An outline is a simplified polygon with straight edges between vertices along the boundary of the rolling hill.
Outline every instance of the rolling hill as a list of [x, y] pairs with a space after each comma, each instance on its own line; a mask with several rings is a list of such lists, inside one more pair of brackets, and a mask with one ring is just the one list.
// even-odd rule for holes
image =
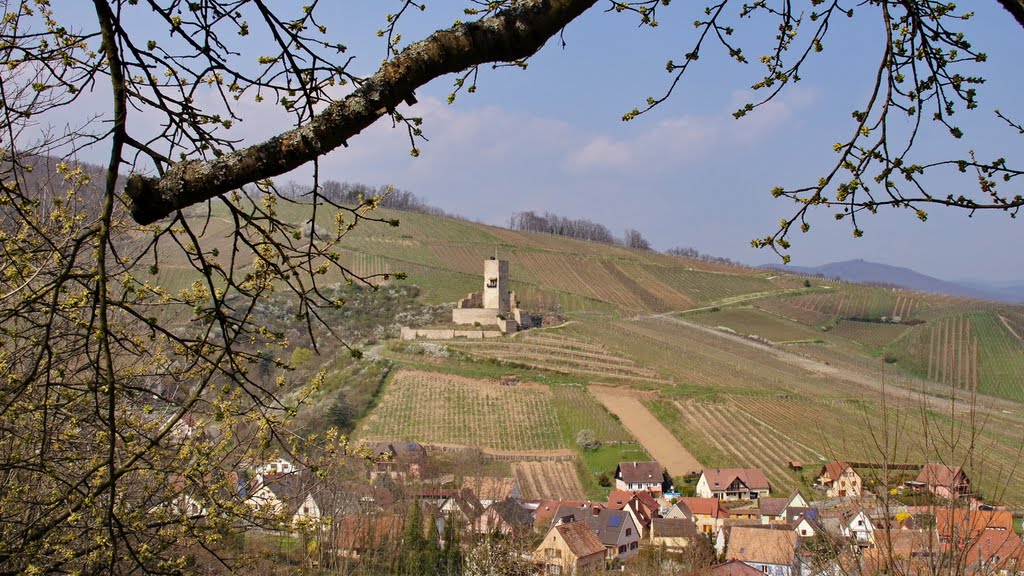
[[[521, 306], [565, 323], [500, 339], [480, 341], [386, 342], [378, 352], [398, 367], [354, 432], [358, 436], [476, 447], [508, 454], [575, 453], [581, 482], [589, 495], [600, 496], [595, 478], [631, 449], [633, 458], [665, 448], [641, 437], [643, 429], [604, 410], [616, 397], [628, 398], [635, 418], [657, 420], [684, 451], [704, 466], [760, 466], [779, 490], [810, 489], [813, 474], [794, 472], [784, 464], [792, 459], [814, 464], [829, 459], [967, 464], [981, 493], [992, 500], [1024, 506], [1024, 484], [1006, 482], [1019, 461], [1024, 429], [1024, 307], [925, 292], [801, 276], [779, 271], [712, 263], [540, 234], [519, 232], [436, 215], [383, 211], [383, 217], [399, 219], [400, 226], [360, 225], [341, 241], [338, 260], [360, 274], [404, 272], [424, 304], [451, 303], [480, 287], [483, 260], [496, 254], [510, 262], [512, 285]], [[169, 289], [180, 290], [191, 284], [191, 267], [168, 250], [156, 278]], [[204, 230], [207, 247], [228, 242], [229, 223], [213, 214]], [[611, 442], [594, 453], [578, 451], [573, 439], [584, 428]], [[298, 227], [310, 217], [304, 206], [281, 205], [277, 213]], [[512, 374], [528, 386], [492, 391], [495, 382]], [[316, 222], [327, 228], [335, 215], [321, 209]], [[340, 276], [328, 274], [326, 283], [342, 281]]]

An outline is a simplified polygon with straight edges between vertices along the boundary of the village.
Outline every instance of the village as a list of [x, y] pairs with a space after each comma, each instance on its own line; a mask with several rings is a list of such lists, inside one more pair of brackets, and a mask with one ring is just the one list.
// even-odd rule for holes
[[[312, 471], [281, 457], [255, 468], [250, 479], [237, 481], [236, 497], [257, 515], [277, 521], [250, 529], [314, 539], [333, 555], [355, 563], [378, 554], [394, 554], [409, 529], [410, 517], [423, 524], [424, 538], [444, 547], [446, 537], [464, 545], [498, 539], [515, 553], [515, 562], [537, 574], [584, 574], [629, 568], [644, 552], [660, 554], [660, 561], [712, 575], [743, 575], [804, 576], [884, 573], [896, 566], [902, 574], [962, 573], [1010, 575], [1024, 573], [1024, 542], [1015, 531], [1012, 513], [974, 500], [969, 477], [962, 468], [933, 463], [900, 469], [906, 480], [896, 487], [879, 486], [871, 479], [879, 470], [869, 463], [828, 462], [816, 467], [813, 493], [777, 494], [760, 469], [728, 468], [705, 469], [684, 481], [689, 488], [680, 492], [659, 462], [620, 462], [615, 469], [607, 501], [523, 499], [516, 477], [428, 475], [434, 454], [419, 443], [395, 441], [363, 446], [367, 475], [363, 482], [349, 482], [341, 489], [331, 489]], [[206, 515], [203, 501], [183, 494], [173, 505], [193, 516]], [[904, 505], [895, 495], [908, 496], [924, 505]]]

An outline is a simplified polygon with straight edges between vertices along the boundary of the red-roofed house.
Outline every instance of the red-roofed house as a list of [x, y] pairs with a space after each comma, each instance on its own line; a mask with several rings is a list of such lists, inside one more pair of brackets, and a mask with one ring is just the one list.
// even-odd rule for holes
[[845, 462], [831, 461], [821, 468], [817, 481], [826, 491], [826, 496], [830, 498], [860, 497], [862, 493], [863, 482], [861, 476], [855, 471], [851, 465]]
[[687, 518], [693, 521], [702, 532], [714, 535], [718, 533], [724, 522], [729, 516], [729, 512], [717, 498], [710, 498], [684, 497], [679, 499], [665, 516], [667, 518]]
[[721, 500], [732, 500], [755, 499], [770, 494], [770, 485], [763, 471], [759, 469], [749, 469], [735, 468], [719, 469], [703, 469], [696, 487], [696, 496], [706, 498], [717, 498]]
[[1013, 518], [1010, 512], [993, 510], [989, 511], [960, 508], [941, 508], [935, 511], [935, 526], [940, 541], [945, 544], [955, 543], [958, 547], [963, 548], [975, 542], [983, 532], [994, 531], [1013, 532]]
[[950, 500], [961, 499], [969, 495], [971, 490], [970, 481], [961, 467], [953, 467], [942, 464], [929, 463], [924, 466], [916, 479], [916, 483], [936, 495]]
[[635, 523], [641, 531], [641, 536], [646, 538], [652, 519], [659, 515], [660, 506], [650, 492], [644, 491], [625, 491], [615, 490], [610, 493], [606, 508], [617, 510], [625, 510], [631, 515]]
[[1018, 535], [1012, 530], [986, 529], [981, 532], [968, 550], [966, 559], [967, 569], [979, 574], [1018, 574], [1024, 571], [1024, 543]]

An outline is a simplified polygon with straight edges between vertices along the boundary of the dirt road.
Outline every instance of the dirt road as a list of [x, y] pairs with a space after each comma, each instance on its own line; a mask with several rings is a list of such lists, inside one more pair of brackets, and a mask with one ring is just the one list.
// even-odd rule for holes
[[660, 423], [657, 419], [630, 390], [603, 386], [590, 386], [589, 390], [613, 413], [620, 418], [623, 424], [637, 439], [650, 455], [665, 467], [672, 476], [682, 476], [693, 471], [698, 471], [703, 467], [682, 445], [665, 426]]

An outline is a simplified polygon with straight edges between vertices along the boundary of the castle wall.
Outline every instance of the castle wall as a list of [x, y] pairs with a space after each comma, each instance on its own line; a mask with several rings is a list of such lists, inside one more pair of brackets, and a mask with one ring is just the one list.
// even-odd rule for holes
[[499, 311], [497, 309], [479, 308], [456, 308], [452, 310], [452, 321], [459, 324], [473, 324], [478, 322], [482, 325], [494, 325], [499, 321], [498, 316]]
[[476, 339], [501, 337], [504, 334], [499, 330], [460, 330], [438, 329], [421, 329], [406, 327], [401, 327], [401, 340], [427, 339], [434, 340], [449, 340], [459, 338]]

